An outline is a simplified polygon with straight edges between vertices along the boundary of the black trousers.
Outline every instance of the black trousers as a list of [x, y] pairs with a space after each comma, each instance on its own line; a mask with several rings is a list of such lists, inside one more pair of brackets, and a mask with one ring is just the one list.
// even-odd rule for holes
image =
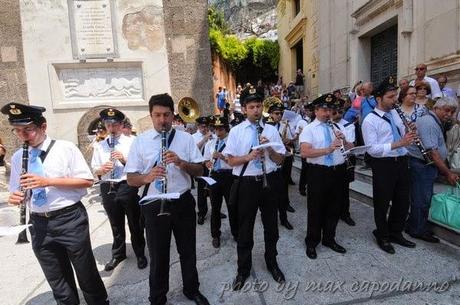
[[[277, 218], [278, 200], [275, 192], [275, 188], [263, 189], [262, 184], [262, 180], [257, 181], [252, 177], [241, 177], [238, 198], [238, 239], [237, 243], [238, 265], [238, 273], [243, 275], [248, 276], [252, 267], [252, 249], [254, 244], [253, 235], [254, 225], [258, 209], [260, 209], [262, 222], [264, 230], [265, 254], [265, 260], [268, 268], [277, 265], [276, 257], [278, 253], [276, 247], [279, 236], [278, 231]], [[267, 175], [268, 182], [271, 186], [275, 185], [277, 176], [273, 174]]]
[[198, 275], [196, 267], [196, 224], [195, 201], [189, 190], [178, 199], [165, 202], [165, 211], [171, 212], [171, 216], [157, 216], [160, 210], [160, 201], [156, 201], [142, 206], [142, 210], [145, 220], [148, 247], [151, 261], [150, 268], [149, 282], [150, 290], [149, 299], [152, 304], [165, 304], [167, 300], [166, 295], [169, 289], [169, 276], [171, 235], [174, 234], [178, 253], [179, 253], [183, 284], [183, 293], [190, 297], [198, 293], [199, 286]]
[[306, 191], [307, 179], [308, 164], [306, 160], [306, 158], [302, 158], [301, 161], [301, 170], [300, 174], [299, 183], [298, 188], [299, 186], [299, 192], [304, 192]]
[[[354, 167], [350, 167], [352, 168], [347, 168], [346, 173], [346, 183], [344, 183], [344, 187], [343, 192], [344, 192], [342, 210], [341, 208], [341, 213], [340, 217], [342, 218], [351, 217], [350, 212], [350, 205], [349, 188], [349, 183], [355, 180]], [[350, 161], [353, 166], [357, 165], [356, 164], [356, 159], [354, 156], [350, 156]]]
[[227, 207], [231, 232], [233, 237], [237, 238], [238, 234], [237, 216], [237, 205], [228, 205], [230, 193], [230, 189], [234, 180], [231, 169], [227, 171], [215, 172], [212, 172], [211, 176], [215, 181], [216, 179], [216, 183], [210, 187], [211, 211], [211, 235], [213, 238], [221, 236], [221, 214], [220, 214], [223, 201], [224, 198], [227, 206]]
[[80, 304], [78, 293], [73, 271], [74, 268], [79, 285], [83, 293], [84, 298], [89, 305], [96, 305], [109, 304], [106, 290], [104, 284], [99, 275], [92, 249], [89, 232], [88, 216], [85, 207], [79, 202], [77, 208], [54, 217], [48, 218], [31, 214], [30, 219], [31, 226], [30, 230], [32, 238], [32, 247], [48, 282], [51, 288], [55, 299], [58, 305], [73, 305]]
[[307, 234], [305, 240], [307, 246], [312, 247], [316, 247], [321, 240], [324, 243], [329, 243], [335, 241], [336, 228], [341, 211], [346, 172], [346, 168], [345, 164], [333, 167], [320, 166], [313, 164], [309, 164], [309, 171], [307, 196], [307, 206], [308, 212], [307, 221]]
[[[207, 183], [202, 179], [196, 179], [197, 185], [197, 195], [198, 215], [201, 216], [206, 216], [208, 209], [207, 201], [208, 191], [206, 188], [207, 187]], [[210, 173], [209, 172], [207, 168], [205, 168], [202, 176], [206, 176]]]
[[292, 180], [291, 173], [292, 173], [292, 169], [294, 157], [293, 155], [285, 157], [285, 158], [283, 162], [283, 167], [285, 167], [286, 175], [288, 183]]
[[[371, 165], [373, 176], [373, 192], [374, 214], [375, 221], [379, 238], [389, 238], [390, 235], [397, 236], [401, 234], [407, 218], [410, 204], [410, 177], [407, 157], [401, 157], [397, 158], [371, 158]], [[392, 203], [390, 209], [390, 200]]]
[[110, 183], [104, 182], [100, 185], [103, 206], [108, 216], [112, 231], [113, 238], [112, 251], [112, 258], [122, 258], [126, 257], [126, 244], [125, 215], [128, 222], [128, 226], [130, 231], [131, 243], [136, 256], [144, 256], [145, 242], [141, 213], [139, 205], [139, 197], [137, 193], [138, 189], [130, 186], [125, 181], [118, 183], [114, 183], [112, 188], [113, 194], [108, 194]]
[[289, 182], [289, 173], [287, 168], [283, 162], [282, 168], [271, 174], [276, 177], [276, 183], [273, 183], [269, 186], [275, 191], [274, 195], [278, 197], [278, 209], [280, 221], [287, 221], [287, 207], [290, 202], [289, 199], [288, 189], [289, 187], [288, 180]]

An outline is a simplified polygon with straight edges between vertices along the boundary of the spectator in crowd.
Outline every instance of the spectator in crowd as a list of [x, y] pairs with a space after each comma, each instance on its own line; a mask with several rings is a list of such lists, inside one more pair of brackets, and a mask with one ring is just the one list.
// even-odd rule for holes
[[450, 97], [455, 99], [456, 97], [456, 93], [454, 89], [447, 87], [446, 86], [446, 85], [448, 81], [447, 76], [443, 75], [442, 75], [438, 77], [438, 83], [443, 97], [445, 96]]
[[416, 102], [416, 89], [412, 86], [408, 86], [400, 91], [399, 95], [398, 100], [401, 106], [401, 110], [402, 110], [407, 120], [412, 122], [416, 122], [417, 118], [427, 114], [428, 110], [424, 105], [418, 104]]
[[398, 84], [399, 86], [400, 91], [404, 90], [402, 89], [407, 89], [409, 86], [409, 81], [406, 79], [401, 79]]
[[416, 98], [415, 103], [426, 107], [431, 110], [434, 104], [434, 101], [428, 97], [432, 94], [431, 88], [429, 83], [422, 81], [420, 82], [416, 82], [415, 84], [416, 94]]
[[236, 95], [240, 95], [241, 91], [243, 90], [241, 85], [239, 82], [236, 89]]
[[4, 159], [6, 154], [6, 150], [5, 145], [4, 147], [1, 137], [0, 140], [0, 166], [4, 166], [5, 164], [5, 163]]
[[435, 100], [441, 97], [442, 97], [442, 93], [436, 80], [430, 77], [426, 76], [427, 68], [428, 67], [424, 64], [420, 64], [416, 66], [415, 71], [416, 75], [416, 79], [411, 81], [409, 85], [415, 86], [415, 83], [423, 81], [428, 83], [430, 87], [431, 91], [431, 96], [428, 96]]
[[362, 83], [361, 79], [360, 81], [356, 82], [353, 87], [348, 93], [348, 96], [351, 101], [354, 101], [358, 93], [358, 88]]
[[295, 94], [296, 96], [296, 88], [294, 82], [291, 81], [288, 86], [287, 88], [289, 97], [292, 99], [296, 97]]
[[296, 88], [296, 91], [299, 97], [302, 97], [304, 93], [304, 74], [302, 73], [302, 69], [298, 69], [297, 71], [295, 84]]
[[280, 76], [277, 83], [277, 86], [282, 87], [283, 85], [283, 76]]
[[[351, 107], [347, 110], [346, 111], [343, 117], [343, 119], [349, 122], [356, 122], [359, 117], [362, 101], [364, 98], [364, 88], [363, 84], [360, 83], [356, 86], [355, 91], [355, 97], [352, 101]], [[353, 96], [350, 93], [349, 97]]]
[[222, 113], [225, 108], [226, 98], [226, 94], [221, 86], [220, 88], [219, 86], [219, 91], [216, 95], [217, 99], [217, 106], [220, 113]]
[[283, 90], [281, 98], [282, 102], [283, 102], [284, 108], [289, 110], [291, 108], [289, 95], [288, 96], [288, 92], [287, 90]]
[[372, 82], [367, 82], [363, 84], [363, 86], [362, 90], [364, 96], [362, 100], [361, 107], [361, 115], [360, 117], [361, 123], [369, 113], [373, 111], [377, 103], [374, 96], [372, 95], [374, 87]]

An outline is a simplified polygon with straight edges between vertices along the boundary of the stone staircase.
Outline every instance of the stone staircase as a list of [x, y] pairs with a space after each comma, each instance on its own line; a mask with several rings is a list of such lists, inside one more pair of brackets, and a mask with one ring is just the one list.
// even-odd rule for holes
[[[350, 197], [367, 205], [373, 207], [372, 178], [372, 173], [370, 169], [364, 169], [362, 168], [364, 164], [363, 160], [358, 158], [356, 167], [355, 168], [355, 180], [350, 185]], [[431, 230], [440, 238], [457, 246], [460, 246], [460, 233], [454, 231], [450, 229], [434, 223], [430, 222]], [[448, 185], [441, 183], [435, 183], [434, 188], [435, 193], [445, 192], [450, 188]], [[300, 170], [301, 164], [300, 156], [296, 154], [293, 168]]]

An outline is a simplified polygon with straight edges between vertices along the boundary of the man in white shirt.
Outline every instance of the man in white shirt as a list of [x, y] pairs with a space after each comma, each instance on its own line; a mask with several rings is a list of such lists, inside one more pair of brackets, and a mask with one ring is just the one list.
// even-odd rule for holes
[[411, 86], [415, 86], [415, 83], [421, 81], [428, 82], [430, 85], [431, 90], [431, 94], [430, 94], [432, 99], [435, 100], [441, 97], [442, 97], [442, 93], [438, 83], [436, 79], [426, 76], [427, 68], [428, 67], [424, 64], [420, 64], [416, 66], [415, 71], [416, 75], [416, 79], [411, 81], [409, 85]]
[[[184, 295], [198, 305], [209, 305], [208, 301], [199, 291], [199, 283], [196, 265], [196, 224], [195, 201], [190, 191], [191, 181], [191, 176], [201, 176], [203, 172], [203, 158], [191, 135], [185, 132], [173, 129], [172, 124], [174, 117], [174, 102], [168, 94], [159, 94], [151, 97], [149, 103], [149, 110], [154, 128], [138, 136], [133, 142], [125, 168], [128, 184], [135, 187], [142, 187], [142, 194], [150, 198], [140, 202], [145, 221], [150, 259], [150, 295], [149, 299], [151, 304], [165, 304], [167, 300], [166, 295], [169, 289], [170, 250], [171, 234], [174, 234], [181, 264]], [[154, 196], [163, 193], [180, 193], [179, 199], [167, 200], [160, 200]], [[162, 137], [165, 132], [165, 154], [162, 150]]]
[[336, 229], [340, 214], [343, 200], [343, 193], [346, 171], [345, 159], [340, 150], [342, 146], [346, 149], [352, 148], [352, 143], [348, 143], [344, 135], [344, 129], [340, 125], [332, 126], [330, 121], [332, 109], [336, 109], [337, 99], [333, 94], [329, 93], [321, 96], [311, 103], [315, 109], [315, 120], [302, 131], [299, 140], [301, 144], [301, 157], [307, 158], [309, 175], [308, 179], [307, 202], [308, 215], [306, 240], [306, 256], [311, 259], [317, 259], [316, 246], [321, 242], [325, 246], [338, 253], [346, 253], [346, 249], [337, 243], [335, 239]]
[[[298, 121], [295, 131], [295, 137], [300, 151], [300, 146], [299, 137], [305, 127], [312, 121], [311, 117], [313, 113], [313, 110], [310, 103], [303, 106], [302, 119]], [[301, 171], [300, 173], [298, 189], [301, 196], [306, 196], [307, 175], [308, 169], [308, 165], [305, 158], [301, 158]]]
[[225, 149], [228, 138], [229, 126], [228, 118], [223, 117], [215, 117], [210, 123], [215, 129], [216, 138], [213, 139], [205, 145], [204, 156], [208, 168], [210, 172], [210, 176], [217, 182], [209, 187], [210, 191], [211, 211], [211, 227], [212, 245], [216, 248], [220, 248], [221, 226], [221, 210], [223, 199], [225, 199], [228, 211], [230, 227], [233, 238], [236, 242], [238, 236], [237, 215], [236, 205], [229, 205], [230, 189], [233, 181], [232, 168], [227, 162], [227, 158], [221, 153]]
[[141, 220], [140, 208], [138, 204], [139, 198], [137, 194], [138, 190], [137, 188], [129, 186], [126, 181], [126, 176], [123, 172], [131, 145], [135, 137], [127, 136], [123, 133], [124, 124], [126, 117], [122, 112], [114, 108], [106, 108], [100, 112], [100, 118], [107, 130], [109, 135], [105, 140], [95, 143], [91, 165], [92, 169], [96, 175], [101, 177], [100, 189], [102, 200], [102, 204], [107, 214], [111, 226], [113, 238], [112, 251], [112, 258], [105, 266], [105, 271], [110, 271], [117, 267], [118, 264], [126, 258], [126, 245], [125, 216], [126, 216], [130, 232], [131, 242], [134, 252], [137, 258], [137, 265], [139, 269], [144, 269], [147, 265], [147, 260], [144, 253], [145, 247], [145, 242]]
[[442, 97], [450, 97], [456, 99], [456, 94], [455, 90], [449, 87], [446, 87], [446, 85], [448, 81], [448, 79], [446, 75], [440, 75], [437, 80], [442, 94]]
[[1, 108], [1, 113], [9, 115], [9, 121], [18, 139], [27, 144], [12, 156], [9, 188], [10, 194], [8, 201], [12, 205], [27, 204], [30, 214], [30, 231], [32, 239], [32, 248], [51, 288], [55, 299], [58, 304], [80, 304], [74, 273], [75, 272], [79, 285], [87, 304], [92, 305], [109, 304], [107, 293], [98, 271], [92, 250], [89, 230], [88, 215], [80, 199], [87, 194], [86, 189], [93, 184], [93, 176], [82, 154], [74, 144], [66, 141], [50, 139], [46, 133], [47, 125], [46, 120], [42, 115], [46, 108], [15, 103], [10, 103]]
[[[192, 135], [198, 148], [202, 155], [204, 155], [204, 150], [205, 146], [213, 137], [212, 133], [209, 129], [209, 121], [208, 117], [203, 116], [196, 119], [198, 130]], [[196, 179], [197, 185], [197, 197], [198, 213], [197, 223], [200, 225], [204, 224], [204, 221], [208, 211], [207, 200], [208, 195], [206, 188], [206, 182], [201, 179]], [[209, 171], [205, 167], [203, 175], [207, 176]]]
[[[350, 226], [354, 226], [356, 225], [355, 221], [351, 217], [350, 211], [349, 188], [349, 183], [354, 180], [354, 167], [356, 163], [355, 157], [353, 155], [349, 155], [346, 160], [347, 166], [347, 173], [345, 177], [346, 183], [344, 183], [343, 198], [343, 203], [340, 216], [340, 219]], [[337, 104], [337, 108], [332, 111], [332, 120], [335, 126], [340, 125], [342, 128], [343, 126], [345, 138], [348, 143], [354, 143], [356, 138], [355, 133], [355, 127], [354, 122], [349, 122], [343, 119], [344, 109], [344, 104], [343, 100], [339, 100]]]
[[[365, 144], [370, 146], [367, 152], [370, 156], [370, 164], [372, 169], [374, 214], [376, 228], [373, 232], [380, 248], [387, 253], [395, 254], [391, 241], [405, 247], [415, 247], [415, 243], [404, 238], [402, 234], [408, 214], [409, 204], [410, 179], [408, 167], [407, 146], [412, 144], [416, 136], [414, 131], [406, 132], [402, 120], [393, 108], [397, 100], [398, 93], [395, 78], [390, 76], [382, 82], [374, 92], [377, 102], [377, 106], [364, 120], [362, 126], [363, 136]], [[390, 200], [392, 204], [390, 209]]]
[[[279, 237], [278, 233], [277, 216], [278, 201], [273, 186], [278, 182], [274, 173], [283, 160], [286, 151], [276, 128], [267, 124], [263, 128], [261, 125], [263, 93], [252, 86], [248, 86], [241, 94], [242, 105], [247, 117], [245, 121], [234, 127], [230, 131], [226, 147], [222, 154], [228, 158], [228, 164], [233, 167], [233, 175], [237, 177], [232, 186], [232, 193], [237, 196], [231, 204], [237, 204], [238, 216], [238, 238], [237, 243], [238, 265], [238, 272], [233, 284], [233, 289], [238, 290], [242, 289], [246, 280], [249, 276], [252, 266], [253, 230], [257, 212], [260, 208], [262, 221], [264, 228], [265, 254], [265, 261], [269, 272], [278, 283], [285, 283], [285, 278], [278, 266], [276, 245]], [[275, 142], [281, 145], [262, 149], [252, 149], [252, 147], [269, 142]]]

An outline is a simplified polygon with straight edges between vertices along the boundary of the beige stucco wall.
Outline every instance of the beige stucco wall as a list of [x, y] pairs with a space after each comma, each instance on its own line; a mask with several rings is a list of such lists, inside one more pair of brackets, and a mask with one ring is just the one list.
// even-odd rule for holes
[[[307, 19], [307, 26], [304, 33], [307, 42], [304, 46], [304, 71], [311, 72], [318, 71], [316, 82], [310, 78], [310, 85], [307, 81], [307, 88], [313, 93], [321, 93], [353, 85], [357, 80], [370, 80], [370, 37], [398, 23], [398, 78], [414, 78], [414, 67], [421, 62], [428, 64], [428, 74], [436, 76], [442, 73], [448, 74], [449, 86], [455, 89], [460, 82], [460, 0], [446, 0], [440, 1], [420, 0], [305, 0], [301, 3], [304, 8], [311, 8], [304, 12]], [[292, 21], [289, 12], [284, 15], [279, 15], [279, 36], [281, 52], [280, 73], [287, 81], [293, 72], [290, 62], [292, 57], [291, 51], [285, 40], [292, 28]], [[287, 7], [293, 1], [287, 0]]]

